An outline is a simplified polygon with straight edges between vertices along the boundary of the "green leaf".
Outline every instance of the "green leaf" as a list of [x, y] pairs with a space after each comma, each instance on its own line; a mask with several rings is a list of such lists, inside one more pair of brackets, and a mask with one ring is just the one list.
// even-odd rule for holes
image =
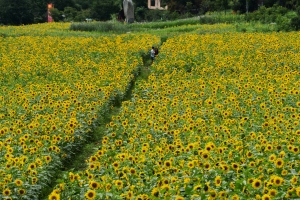
[[187, 185], [185, 189], [185, 192], [187, 195], [192, 194], [193, 188], [193, 186], [191, 185]]

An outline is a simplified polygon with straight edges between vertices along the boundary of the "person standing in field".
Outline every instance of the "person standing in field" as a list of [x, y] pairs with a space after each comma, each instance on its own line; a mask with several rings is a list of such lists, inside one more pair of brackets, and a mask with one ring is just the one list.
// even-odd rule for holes
[[153, 46], [150, 52], [151, 60], [152, 61], [151, 64], [153, 64], [155, 57], [155, 51]]

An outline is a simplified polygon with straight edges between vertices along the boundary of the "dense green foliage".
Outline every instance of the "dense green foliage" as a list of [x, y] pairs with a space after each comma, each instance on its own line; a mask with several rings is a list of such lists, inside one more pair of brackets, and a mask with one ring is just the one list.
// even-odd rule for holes
[[[163, 11], [159, 10], [150, 10], [147, 8], [148, 0], [133, 0], [135, 8], [135, 20], [139, 22], [148, 21], [160, 21], [173, 20], [206, 14], [208, 12], [212, 12], [216, 11], [224, 13], [225, 15], [232, 11], [236, 13], [249, 13], [249, 20], [257, 20], [263, 23], [267, 23], [271, 22], [283, 24], [289, 24], [293, 21], [293, 27], [297, 29], [297, 18], [291, 19], [297, 15], [289, 15], [290, 11], [295, 11], [298, 6], [300, 1], [290, 0], [240, 0], [167, 0], [162, 1], [162, 6], [168, 5], [168, 10]], [[82, 22], [88, 19], [100, 21], [104, 21], [112, 19], [117, 19], [118, 14], [122, 8], [122, 0], [52, 0], [54, 7], [51, 11], [54, 21], [73, 21]], [[46, 22], [47, 18], [47, 4], [50, 1], [42, 0], [0, 0], [0, 24], [9, 25], [19, 25]], [[206, 23], [215, 23], [216, 19], [210, 19], [201, 20]], [[274, 5], [278, 5], [273, 8]]]
[[264, 24], [276, 24], [276, 30], [279, 31], [287, 31], [298, 30], [298, 26], [300, 25], [297, 21], [298, 17], [296, 13], [297, 12], [292, 12], [288, 9], [286, 7], [278, 6], [276, 3], [274, 6], [267, 8], [264, 6], [260, 7], [257, 11], [252, 12], [247, 15], [247, 20], [250, 21], [258, 21]]

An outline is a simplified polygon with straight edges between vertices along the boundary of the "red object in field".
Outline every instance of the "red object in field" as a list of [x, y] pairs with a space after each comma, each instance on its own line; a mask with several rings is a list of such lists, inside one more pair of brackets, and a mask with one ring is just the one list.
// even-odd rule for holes
[[53, 22], [53, 18], [52, 18], [50, 10], [52, 10], [50, 9], [54, 7], [52, 3], [49, 3], [48, 6], [48, 13], [47, 11], [48, 22]]

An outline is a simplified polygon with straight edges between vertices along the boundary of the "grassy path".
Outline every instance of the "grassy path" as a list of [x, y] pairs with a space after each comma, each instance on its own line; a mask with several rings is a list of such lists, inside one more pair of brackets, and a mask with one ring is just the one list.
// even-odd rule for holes
[[139, 71], [137, 75], [130, 84], [130, 88], [123, 99], [117, 96], [111, 104], [110, 106], [110, 110], [103, 115], [98, 118], [96, 127], [92, 127], [91, 131], [87, 134], [89, 135], [87, 140], [82, 144], [82, 148], [76, 150], [76, 151], [72, 152], [73, 156], [69, 159], [63, 160], [61, 168], [58, 171], [52, 178], [52, 182], [49, 186], [44, 188], [41, 194], [40, 199], [47, 200], [49, 195], [52, 191], [55, 186], [60, 183], [64, 175], [69, 171], [81, 171], [87, 168], [86, 160], [97, 151], [100, 145], [106, 129], [106, 124], [112, 121], [112, 117], [118, 114], [121, 107], [123, 101], [127, 101], [131, 99], [132, 95], [132, 90], [133, 92], [136, 82], [143, 80], [147, 80], [147, 79], [151, 72], [150, 68], [151, 64], [150, 56], [144, 54], [143, 59], [143, 66], [139, 66]]

